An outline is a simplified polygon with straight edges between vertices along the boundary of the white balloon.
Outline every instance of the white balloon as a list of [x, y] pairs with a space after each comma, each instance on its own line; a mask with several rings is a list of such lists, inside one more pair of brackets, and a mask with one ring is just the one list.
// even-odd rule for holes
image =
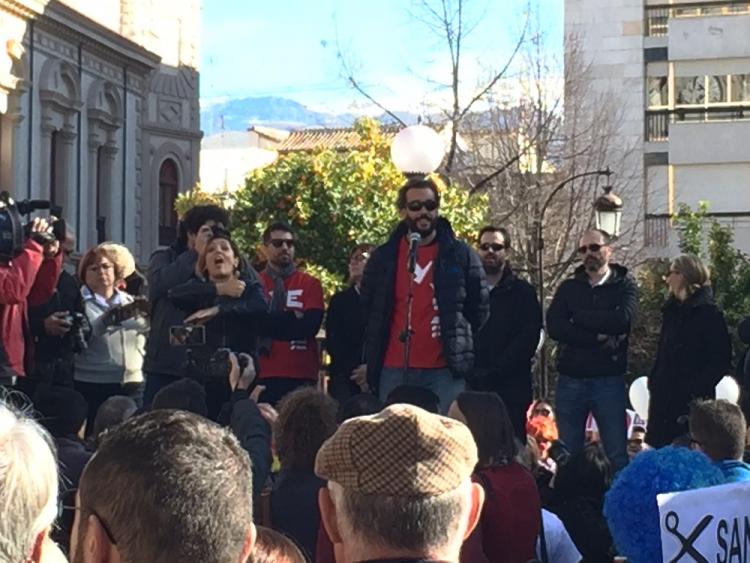
[[648, 416], [649, 402], [650, 397], [648, 387], [647, 377], [643, 376], [633, 381], [629, 390], [629, 396], [631, 404], [636, 412], [642, 419], [647, 420]]
[[724, 376], [716, 386], [716, 399], [723, 399], [735, 404], [737, 404], [740, 396], [740, 389], [735, 379], [730, 376]]
[[420, 125], [415, 125], [402, 129], [394, 139], [391, 146], [391, 158], [398, 169], [405, 173], [416, 173], [429, 174], [438, 168], [445, 154], [445, 143], [438, 133], [426, 126]]

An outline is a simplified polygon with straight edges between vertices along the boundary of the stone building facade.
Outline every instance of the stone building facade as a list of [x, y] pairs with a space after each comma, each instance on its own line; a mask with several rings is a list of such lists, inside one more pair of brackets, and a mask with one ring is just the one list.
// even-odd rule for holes
[[176, 221], [172, 203], [179, 192], [190, 189], [198, 180], [200, 139], [198, 54], [199, 48], [200, 3], [196, 0], [181, 1], [179, 12], [169, 0], [68, 0], [64, 1], [0, 0], [0, 173], [0, 189], [7, 190], [17, 199], [48, 199], [63, 208], [63, 214], [77, 234], [79, 252], [105, 239], [122, 242], [132, 249], [138, 262], [145, 262], [153, 248], [173, 240]]

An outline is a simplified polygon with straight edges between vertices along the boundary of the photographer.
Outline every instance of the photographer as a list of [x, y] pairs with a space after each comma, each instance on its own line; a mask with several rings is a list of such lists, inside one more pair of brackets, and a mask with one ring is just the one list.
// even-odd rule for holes
[[[83, 313], [83, 304], [79, 283], [74, 276], [63, 268], [60, 273], [57, 284], [51, 299], [42, 304], [29, 307], [29, 317], [31, 332], [34, 338], [34, 368], [30, 377], [38, 383], [42, 382], [67, 387], [73, 387], [73, 377], [74, 355], [81, 346], [80, 340], [84, 334], [77, 329], [86, 329], [76, 322]], [[69, 263], [69, 258], [75, 247], [75, 235], [68, 227], [65, 240], [60, 244], [65, 263]]]
[[168, 295], [174, 305], [188, 314], [185, 323], [189, 325], [203, 325], [205, 329], [205, 344], [191, 347], [186, 375], [206, 380], [206, 389], [208, 397], [209, 417], [216, 418], [219, 409], [229, 396], [225, 373], [215, 373], [211, 359], [218, 349], [228, 348], [237, 353], [242, 352], [255, 356], [257, 344], [258, 322], [268, 309], [257, 274], [245, 264], [237, 247], [227, 231], [214, 226], [212, 234], [198, 260], [197, 273], [187, 282], [170, 289]]
[[86, 397], [89, 406], [88, 427], [92, 428], [98, 408], [106, 399], [114, 395], [131, 396], [138, 404], [143, 394], [143, 378], [142, 369], [148, 321], [144, 318], [148, 308], [146, 300], [137, 300], [115, 287], [123, 279], [127, 264], [123, 263], [124, 247], [110, 243], [105, 243], [89, 249], [80, 261], [78, 274], [84, 285], [81, 289], [86, 315], [91, 328], [87, 349], [77, 356], [75, 362], [75, 388]]
[[189, 281], [195, 274], [197, 261], [212, 233], [211, 226], [228, 226], [229, 218], [227, 211], [215, 205], [200, 205], [192, 208], [186, 212], [179, 225], [179, 237], [175, 244], [170, 247], [156, 250], [150, 258], [147, 276], [148, 293], [151, 304], [151, 330], [148, 338], [144, 369], [146, 376], [146, 387], [144, 393], [144, 405], [148, 406], [160, 388], [180, 378], [185, 361], [185, 348], [170, 346], [169, 333], [171, 326], [182, 324], [185, 316], [184, 312], [176, 307], [168, 297], [168, 293], [171, 288]]
[[[40, 304], [50, 299], [59, 276], [62, 264], [58, 241], [49, 241], [50, 226], [45, 219], [35, 217], [30, 226], [30, 235], [18, 253], [0, 258], [0, 385], [13, 385], [18, 377], [22, 377], [28, 372], [27, 368], [31, 363], [32, 358], [30, 350], [32, 343], [28, 330], [27, 306]], [[19, 388], [24, 389], [23, 382], [19, 380]]]

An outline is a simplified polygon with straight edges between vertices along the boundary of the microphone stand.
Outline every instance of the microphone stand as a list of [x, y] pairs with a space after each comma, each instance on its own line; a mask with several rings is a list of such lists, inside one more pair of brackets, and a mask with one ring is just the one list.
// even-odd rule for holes
[[405, 324], [404, 330], [400, 334], [399, 339], [404, 345], [403, 368], [402, 367], [403, 377], [402, 383], [406, 383], [409, 369], [409, 364], [412, 336], [414, 332], [412, 325], [412, 314], [414, 294], [415, 270], [416, 262], [409, 259], [408, 263], [409, 283], [407, 297], [407, 306]]

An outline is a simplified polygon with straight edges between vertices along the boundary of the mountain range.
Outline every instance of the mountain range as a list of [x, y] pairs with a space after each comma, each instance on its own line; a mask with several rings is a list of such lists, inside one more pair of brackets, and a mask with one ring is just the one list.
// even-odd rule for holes
[[[201, 127], [205, 135], [209, 136], [224, 131], [246, 131], [252, 124], [283, 129], [294, 129], [318, 127], [349, 127], [360, 115], [352, 113], [333, 114], [313, 110], [296, 101], [281, 97], [266, 96], [227, 100], [201, 109]], [[417, 123], [417, 116], [407, 112], [395, 112], [407, 124]], [[392, 118], [385, 113], [377, 118], [384, 123], [393, 123]]]

